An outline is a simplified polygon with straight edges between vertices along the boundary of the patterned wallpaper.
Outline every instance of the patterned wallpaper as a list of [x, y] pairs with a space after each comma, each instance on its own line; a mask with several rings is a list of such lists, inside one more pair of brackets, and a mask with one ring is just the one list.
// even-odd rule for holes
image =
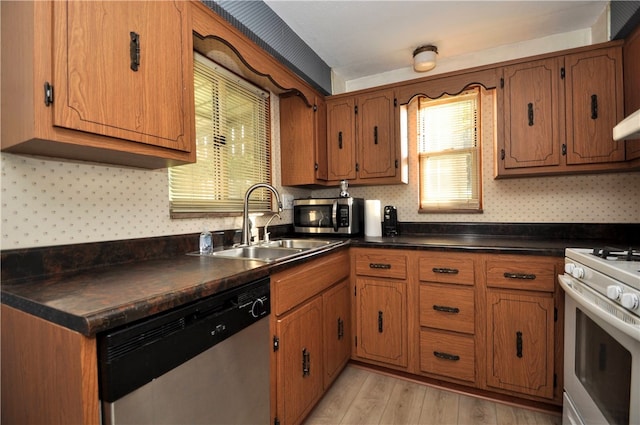
[[[212, 219], [169, 219], [168, 182], [166, 170], [149, 171], [83, 163], [76, 163], [1, 153], [1, 249], [12, 249], [194, 233], [206, 228], [213, 230], [241, 228], [240, 217]], [[400, 186], [350, 187], [352, 196], [381, 200], [381, 205], [396, 204], [400, 221], [491, 222], [550, 222], [619, 223], [640, 222], [640, 173], [610, 174], [494, 180], [492, 174], [492, 143], [483, 143], [484, 214], [417, 214], [418, 189], [415, 168], [410, 169], [410, 184]], [[339, 188], [312, 191], [303, 189], [279, 187], [280, 176], [277, 96], [272, 96], [272, 111], [274, 183], [282, 192], [296, 196], [338, 196]], [[292, 222], [291, 211], [284, 211], [282, 221], [274, 220], [274, 224]], [[484, 140], [492, 140], [491, 126], [484, 125]], [[484, 107], [483, 122], [493, 122], [493, 117], [485, 111], [493, 109]], [[268, 216], [257, 218], [257, 226], [263, 226]], [[492, 102], [491, 96], [486, 96], [483, 102]]]

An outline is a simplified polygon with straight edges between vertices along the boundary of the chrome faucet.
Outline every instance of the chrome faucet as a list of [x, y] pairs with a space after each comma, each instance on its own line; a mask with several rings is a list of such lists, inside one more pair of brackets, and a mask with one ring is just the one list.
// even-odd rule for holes
[[279, 219], [281, 219], [281, 217], [279, 213], [275, 213], [277, 214], [273, 214], [268, 220], [264, 227], [264, 232], [263, 241], [266, 243], [270, 242], [269, 241], [269, 237], [270, 233], [268, 231], [268, 227], [273, 219], [276, 217]]
[[248, 188], [245, 194], [243, 208], [243, 216], [242, 233], [241, 244], [247, 246], [250, 244], [250, 233], [248, 212], [249, 208], [249, 199], [250, 195], [255, 189], [262, 188], [269, 189], [275, 196], [278, 207], [278, 213], [283, 211], [282, 205], [278, 191], [271, 185], [267, 183], [257, 183]]

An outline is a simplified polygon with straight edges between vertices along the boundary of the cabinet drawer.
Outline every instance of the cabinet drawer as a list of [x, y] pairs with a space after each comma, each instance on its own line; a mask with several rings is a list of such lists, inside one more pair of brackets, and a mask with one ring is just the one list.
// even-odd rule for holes
[[466, 285], [474, 285], [474, 261], [470, 258], [458, 258], [450, 256], [432, 255], [434, 256], [422, 257], [419, 260], [419, 280], [426, 281], [444, 283], [450, 283]]
[[401, 279], [405, 279], [407, 274], [407, 259], [405, 255], [382, 254], [364, 253], [359, 253], [355, 255], [356, 269], [356, 274], [366, 276], [393, 278]]
[[444, 332], [429, 330], [421, 330], [420, 335], [420, 368], [422, 372], [432, 373], [471, 382], [475, 382], [475, 345], [473, 336], [461, 335], [456, 335]]
[[544, 261], [524, 258], [513, 260], [506, 260], [494, 259], [486, 261], [487, 286], [490, 287], [537, 291], [554, 292], [556, 273], [556, 260]]
[[339, 281], [349, 276], [349, 257], [345, 250], [327, 256], [276, 274], [272, 275], [271, 279], [272, 307], [276, 315], [280, 315], [290, 310], [304, 301], [323, 291]]
[[420, 307], [420, 325], [441, 329], [474, 334], [475, 328], [475, 313], [474, 292], [473, 288], [460, 287], [448, 285], [425, 284], [421, 284], [419, 293]]

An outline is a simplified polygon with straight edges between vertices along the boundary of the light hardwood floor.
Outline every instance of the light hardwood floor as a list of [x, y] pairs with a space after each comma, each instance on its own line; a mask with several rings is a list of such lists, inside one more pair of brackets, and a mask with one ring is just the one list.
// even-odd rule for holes
[[306, 420], [303, 425], [335, 425], [342, 424], [359, 425], [382, 424], [396, 425], [411, 424], [460, 424], [464, 425], [487, 424], [537, 424], [560, 425], [562, 421], [560, 416], [517, 407], [440, 389], [378, 373], [349, 364]]

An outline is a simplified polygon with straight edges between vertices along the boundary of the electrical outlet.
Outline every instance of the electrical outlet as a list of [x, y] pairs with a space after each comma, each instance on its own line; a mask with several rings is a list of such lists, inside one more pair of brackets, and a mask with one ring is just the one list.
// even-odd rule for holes
[[285, 210], [289, 210], [293, 209], [293, 204], [294, 196], [290, 194], [283, 194], [282, 197], [283, 209]]

